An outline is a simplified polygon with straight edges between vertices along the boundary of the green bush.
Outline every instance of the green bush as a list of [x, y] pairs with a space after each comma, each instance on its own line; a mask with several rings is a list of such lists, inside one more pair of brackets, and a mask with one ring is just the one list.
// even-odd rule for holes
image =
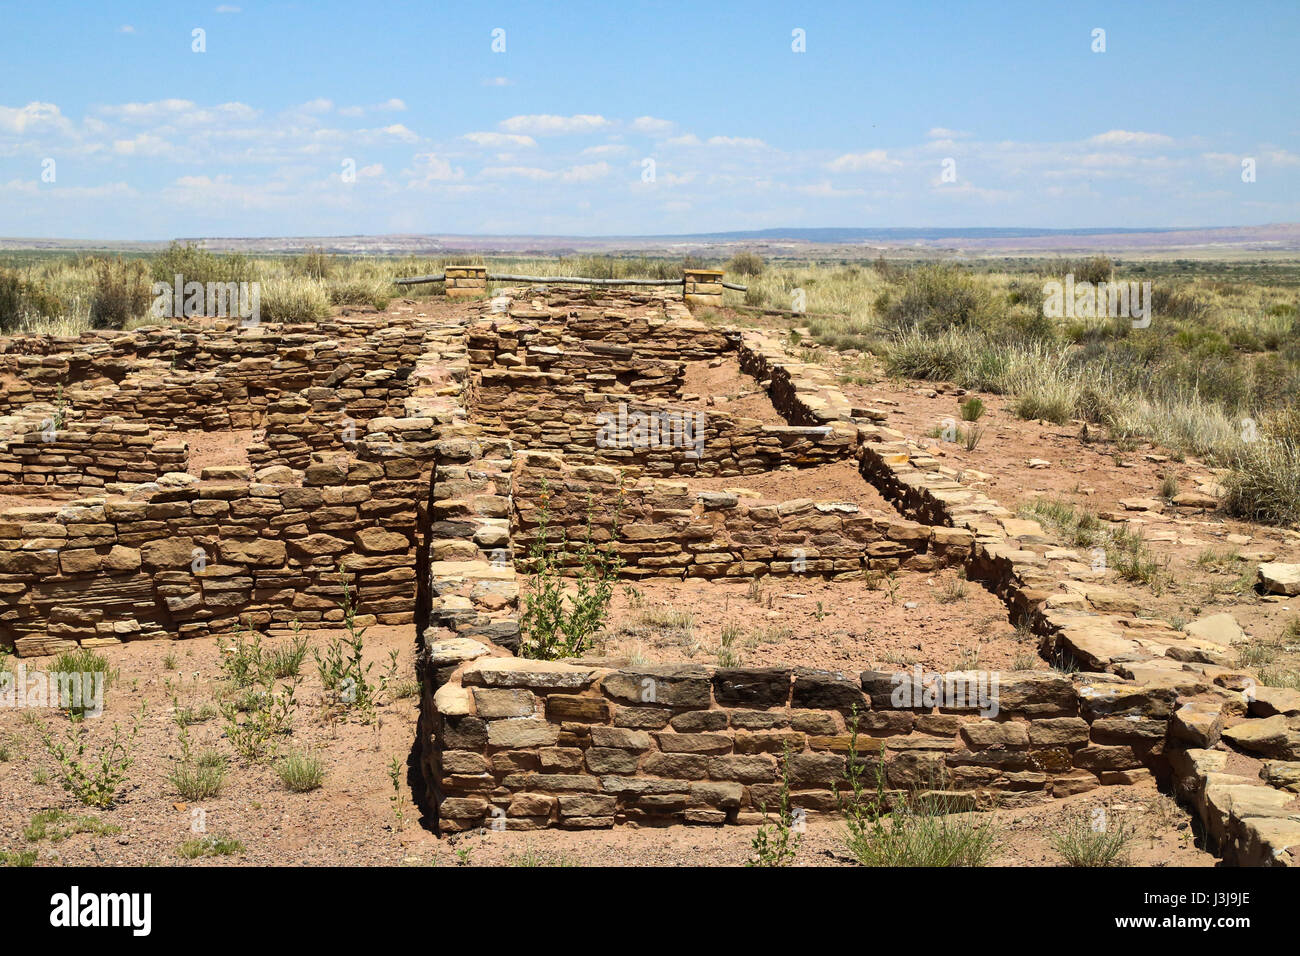
[[1254, 522], [1287, 527], [1300, 523], [1300, 446], [1294, 440], [1259, 437], [1254, 441], [1243, 443], [1224, 482], [1226, 491], [1224, 505], [1229, 514]]
[[723, 266], [724, 272], [742, 276], [760, 276], [766, 267], [764, 260], [756, 253], [744, 251], [736, 254]]
[[897, 297], [891, 296], [884, 310], [885, 322], [898, 333], [913, 329], [930, 334], [951, 329], [976, 329], [991, 322], [993, 301], [988, 288], [969, 274], [955, 267], [938, 265], [926, 265], [905, 272]]
[[316, 756], [299, 751], [291, 751], [275, 763], [275, 769], [285, 787], [295, 793], [309, 792], [319, 788], [322, 784], [325, 773], [324, 763]]
[[138, 260], [124, 260], [119, 257], [113, 260], [103, 259], [96, 262], [94, 285], [91, 301], [90, 322], [94, 329], [121, 329], [131, 320], [146, 315], [152, 300], [151, 289], [144, 263]]
[[[623, 564], [611, 543], [603, 548], [597, 546], [592, 535], [592, 504], [588, 505], [586, 538], [578, 554], [580, 565], [573, 590], [568, 594], [560, 571], [567, 550], [567, 538], [562, 533], [556, 546], [548, 540], [550, 494], [545, 481], [542, 486], [538, 528], [530, 550], [531, 573], [520, 625], [522, 637], [521, 656], [537, 659], [550, 660], [582, 655], [606, 622], [614, 587]], [[615, 506], [611, 542], [617, 540], [621, 496]]]
[[152, 262], [152, 275], [154, 280], [164, 282], [171, 286], [178, 274], [183, 282], [220, 283], [253, 281], [254, 271], [252, 261], [240, 254], [215, 254], [195, 244], [184, 244], [173, 242], [166, 251], [156, 256]]
[[314, 322], [330, 315], [329, 299], [321, 285], [316, 281], [300, 277], [285, 279], [272, 279], [262, 283], [260, 299], [260, 314], [264, 321], [281, 323], [294, 322]]

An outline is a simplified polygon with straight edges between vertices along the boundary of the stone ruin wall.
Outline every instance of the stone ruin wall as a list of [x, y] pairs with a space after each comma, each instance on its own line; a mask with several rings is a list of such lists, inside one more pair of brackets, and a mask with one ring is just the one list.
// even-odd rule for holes
[[[759, 822], [780, 791], [779, 761], [788, 760], [792, 805], [812, 811], [834, 810], [856, 724], [856, 751], [869, 778], [878, 771], [890, 792], [941, 789], [966, 806], [1020, 805], [1154, 776], [1193, 807], [1214, 847], [1232, 864], [1285, 864], [1294, 833], [1282, 807], [1292, 798], [1272, 786], [1223, 773], [1225, 753], [1213, 750], [1229, 719], [1289, 714], [1280, 692], [1260, 687], [1247, 699], [1222, 652], [1164, 623], [1138, 617], [1117, 592], [1071, 577], [1071, 567], [1045, 555], [1061, 550], [887, 426], [885, 412], [851, 407], [823, 370], [786, 359], [780, 343], [760, 333], [743, 332], [737, 347], [743, 368], [766, 383], [776, 408], [793, 423], [854, 428], [860, 471], [905, 517], [930, 536], [952, 535], [968, 575], [1002, 597], [1013, 620], [1027, 622], [1041, 637], [1045, 656], [1064, 649], [1082, 663], [1085, 672], [1002, 672], [996, 716], [965, 706], [900, 706], [894, 695], [916, 676], [783, 668], [629, 667], [597, 659], [547, 663], [512, 657], [519, 631], [498, 617], [490, 627], [510, 634], [510, 647], [490, 639], [482, 624], [425, 629], [425, 686], [420, 729], [425, 773], [443, 830], [607, 827], [621, 822], [714, 824]], [[525, 433], [516, 454], [514, 557], [521, 567], [538, 466], [580, 497], [636, 472], [577, 463], [574, 446], [547, 442], [541, 455]], [[978, 673], [921, 676], [928, 687], [971, 687]], [[679, 516], [687, 525], [711, 511], [697, 496]], [[671, 569], [679, 574], [689, 548], [674, 544]], [[649, 483], [637, 508], [650, 506], [662, 485]], [[586, 518], [562, 508], [570, 535]], [[931, 549], [904, 560], [932, 559]]]
[[[339, 624], [339, 558], [345, 559], [362, 621], [417, 624], [423, 691], [418, 735], [422, 766], [440, 827], [602, 827], [622, 822], [755, 823], [777, 794], [779, 758], [788, 752], [794, 806], [833, 810], [856, 714], [859, 758], [893, 790], [942, 789], [975, 807], [1025, 803], [1155, 775], [1191, 804], [1227, 862], [1276, 863], [1291, 838], [1283, 791], [1225, 773], [1220, 736], [1239, 741], [1293, 711], [1276, 689], [1256, 688], [1249, 698], [1220, 649], [1146, 617], [1051, 555], [1053, 546], [888, 427], [884, 412], [851, 407], [824, 369], [789, 360], [779, 342], [761, 332], [712, 329], [682, 320], [657, 296], [566, 293], [550, 297], [538, 332], [510, 348], [498, 337], [475, 362], [464, 328], [403, 323], [387, 334], [378, 321], [347, 319], [306, 330], [154, 330], [6, 341], [0, 351], [7, 452], [61, 482], [87, 453], [117, 464], [105, 435], [139, 448], [140, 426], [266, 427], [268, 439], [249, 453], [258, 470], [283, 469], [264, 480], [238, 471], [196, 483], [158, 474], [157, 487], [121, 494], [145, 469], [105, 473], [103, 492], [49, 508], [0, 510], [0, 642], [26, 655], [141, 638], [224, 633], [235, 625]], [[631, 520], [662, 553], [657, 567], [631, 548], [632, 573], [783, 573], [787, 556], [755, 541], [773, 506], [779, 534], [834, 552], [808, 557], [819, 574], [862, 574], [896, 561], [904, 570], [958, 561], [1041, 636], [1044, 654], [1067, 653], [1087, 671], [1002, 673], [996, 716], [963, 706], [897, 706], [897, 675], [776, 668], [628, 667], [600, 660], [547, 663], [519, 659], [519, 585], [541, 472], [557, 473], [574, 499], [557, 513], [572, 530], [584, 509], [570, 506], [615, 475], [628, 487]], [[592, 414], [587, 383], [624, 390], [601, 397], [661, 404], [634, 394], [633, 384], [671, 391], [673, 362], [733, 351], [793, 426], [837, 437], [836, 453], [820, 458], [810, 435], [793, 455], [779, 439], [760, 469], [850, 458], [904, 516], [889, 522], [801, 503], [762, 505], [655, 484], [649, 476], [677, 477], [681, 459], [596, 461], [593, 437], [501, 427], [518, 410], [482, 401], [496, 374], [535, 374], [533, 403], [558, 390], [569, 415]], [[25, 455], [34, 407], [72, 399], [74, 415], [43, 455]], [[592, 345], [617, 366], [630, 342], [648, 359], [608, 386]], [[732, 446], [709, 466], [744, 474], [747, 457]], [[334, 443], [337, 415], [359, 422], [357, 441]], [[662, 314], [649, 343], [628, 334]], [[968, 685], [979, 675], [943, 675], [939, 686]], [[121, 412], [137, 427], [120, 430], [104, 417]], [[476, 335], [489, 315], [484, 304], [474, 314]], [[365, 376], [410, 367], [407, 377]], [[563, 371], [531, 371], [543, 359]], [[193, 377], [168, 381], [173, 366]]]
[[512, 542], [521, 568], [526, 567], [545, 511], [548, 541], [553, 548], [562, 539], [570, 544], [561, 565], [578, 566], [577, 548], [588, 536], [599, 545], [609, 544], [624, 563], [623, 575], [630, 578], [657, 576], [749, 579], [761, 575], [823, 575], [839, 581], [862, 577], [865, 572], [929, 571], [966, 562], [973, 536], [959, 529], [933, 528], [905, 520], [871, 516], [852, 503], [803, 499], [757, 504], [729, 491], [690, 491], [686, 483], [647, 479], [632, 482], [614, 467], [570, 465], [558, 456], [530, 451], [517, 456], [513, 495]]

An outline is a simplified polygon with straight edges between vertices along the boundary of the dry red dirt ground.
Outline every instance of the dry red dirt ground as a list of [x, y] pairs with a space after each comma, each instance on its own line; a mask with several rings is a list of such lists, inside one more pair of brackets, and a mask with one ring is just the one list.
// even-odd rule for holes
[[721, 358], [707, 361], [686, 362], [683, 396], [687, 404], [699, 404], [736, 417], [755, 419], [765, 424], [783, 426], [789, 424], [775, 409], [755, 378], [742, 373], [736, 360]]
[[604, 654], [651, 663], [686, 662], [732, 666], [807, 666], [834, 670], [895, 669], [920, 665], [924, 670], [1046, 668], [1036, 654], [1034, 637], [1015, 630], [1001, 601], [978, 585], [962, 580], [954, 569], [928, 574], [903, 571], [872, 584], [865, 581], [833, 582], [810, 576], [763, 577], [755, 584], [723, 581], [648, 579], [616, 593]]
[[783, 470], [735, 477], [698, 477], [671, 479], [685, 482], [691, 491], [732, 490], [742, 494], [748, 503], [757, 504], [808, 498], [819, 501], [852, 502], [871, 515], [898, 518], [897, 513], [883, 496], [859, 474], [856, 463], [851, 461], [839, 461], [811, 468]]
[[[105, 714], [85, 722], [91, 752], [111, 737], [114, 723], [126, 731], [143, 706], [139, 735], [132, 744], [134, 762], [116, 805], [106, 810], [86, 809], [60, 787], [56, 764], [40, 742], [42, 725], [61, 738], [70, 723], [60, 711], [0, 711], [0, 851], [37, 850], [37, 865], [438, 865], [588, 865], [629, 866], [741, 865], [751, 856], [755, 827], [618, 828], [613, 831], [479, 832], [443, 839], [421, 827], [404, 766], [415, 736], [415, 698], [394, 699], [379, 708], [373, 724], [328, 719], [309, 652], [292, 732], [282, 746], [313, 750], [327, 765], [323, 787], [306, 795], [288, 792], [270, 766], [242, 764], [221, 736], [221, 716], [189, 727], [193, 749], [214, 747], [227, 755], [230, 769], [221, 795], [189, 805], [165, 779], [181, 753], [173, 697], [184, 707], [215, 700], [222, 692], [216, 641], [200, 639], [184, 642], [139, 642], [103, 651], [117, 675], [107, 693]], [[1213, 865], [1214, 858], [1196, 847], [1186, 813], [1150, 786], [1113, 787], [1040, 806], [987, 814], [1000, 839], [993, 863], [1012, 866], [1062, 863], [1045, 836], [1076, 814], [1091, 815], [1097, 806], [1135, 832], [1130, 859], [1135, 865]], [[812, 815], [795, 858], [795, 865], [848, 865], [841, 822]], [[23, 833], [37, 812], [55, 808], [117, 828], [117, 833], [77, 833], [60, 840], [29, 841]], [[399, 674], [409, 678], [413, 637], [410, 628], [375, 628], [367, 632], [367, 658], [382, 670], [392, 649], [399, 651]], [[207, 833], [239, 840], [244, 850], [228, 855], [185, 860], [176, 849], [193, 838], [200, 818]], [[396, 791], [388, 773], [395, 757], [401, 770]], [[311, 637], [312, 647], [321, 647], [329, 635], [323, 631]], [[38, 658], [24, 661], [29, 670], [52, 663]], [[285, 636], [266, 641], [267, 647], [284, 645]]]

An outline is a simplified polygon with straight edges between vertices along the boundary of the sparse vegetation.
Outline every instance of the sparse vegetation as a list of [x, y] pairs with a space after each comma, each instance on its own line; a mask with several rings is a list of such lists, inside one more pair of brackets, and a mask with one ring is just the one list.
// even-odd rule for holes
[[1062, 826], [1050, 832], [1048, 838], [1053, 849], [1072, 867], [1106, 867], [1127, 865], [1134, 833], [1133, 829], [1122, 821], [1112, 823], [1105, 809], [1098, 808], [1092, 815], [1074, 814], [1067, 817]]
[[131, 748], [140, 728], [140, 721], [137, 717], [129, 734], [124, 736], [117, 724], [113, 726], [111, 739], [99, 748], [98, 753], [88, 754], [85, 721], [74, 721], [67, 731], [65, 739], [60, 740], [48, 731], [43, 731], [43, 740], [46, 751], [55, 761], [62, 787], [84, 805], [100, 809], [113, 805], [134, 761]]
[[[585, 539], [577, 554], [579, 565], [571, 587], [566, 587], [560, 572], [567, 550], [567, 537], [562, 530], [558, 542], [552, 544], [549, 539], [549, 488], [543, 483], [535, 536], [529, 550], [531, 570], [520, 623], [523, 656], [546, 660], [577, 656], [585, 652], [606, 622], [613, 593], [623, 562], [611, 544], [597, 545], [593, 534], [592, 503], [588, 501]], [[619, 506], [615, 503], [610, 542], [617, 541]]]
[[325, 773], [325, 766], [322, 760], [312, 754], [295, 750], [288, 753], [275, 763], [275, 769], [285, 787], [294, 793], [305, 793], [319, 788], [322, 784]]
[[243, 843], [231, 837], [217, 834], [211, 834], [185, 841], [177, 847], [178, 855], [186, 859], [196, 859], [205, 857], [228, 856], [242, 853], [246, 850]]

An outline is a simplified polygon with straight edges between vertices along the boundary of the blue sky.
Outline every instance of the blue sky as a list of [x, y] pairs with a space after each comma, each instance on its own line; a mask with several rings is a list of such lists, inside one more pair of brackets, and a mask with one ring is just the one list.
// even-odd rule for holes
[[[1032, 226], [1049, 228], [1242, 225], [1300, 221], [1300, 73], [1296, 66], [1300, 3], [1260, 2], [819, 3], [498, 3], [264, 2], [79, 4], [0, 1], [0, 235], [85, 238], [422, 233], [619, 235], [684, 233], [791, 226]], [[1242, 182], [1242, 160], [1254, 159], [1255, 182]], [[1093, 52], [1096, 28], [1105, 30], [1105, 52]], [[794, 30], [803, 30], [806, 52], [794, 52]], [[493, 52], [495, 30], [504, 31], [504, 52]], [[205, 52], [194, 52], [194, 30], [202, 30]]]

